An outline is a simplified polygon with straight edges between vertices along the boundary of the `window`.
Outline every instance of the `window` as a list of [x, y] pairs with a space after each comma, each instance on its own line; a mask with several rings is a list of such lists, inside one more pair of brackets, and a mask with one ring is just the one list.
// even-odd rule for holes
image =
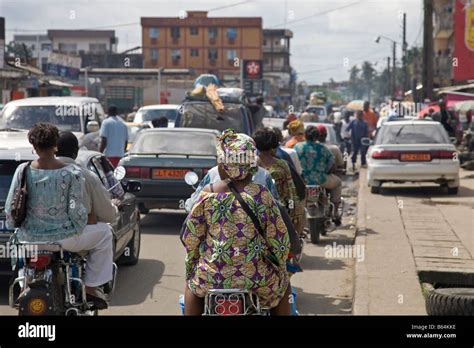
[[227, 58], [228, 60], [232, 60], [232, 61], [236, 58], [237, 54], [236, 50], [228, 50], [227, 53]]
[[171, 30], [171, 37], [174, 39], [178, 39], [180, 36], [180, 28], [178, 27], [172, 27]]
[[159, 36], [160, 32], [159, 28], [149, 28], [149, 38], [152, 39], [157, 39]]
[[41, 44], [41, 50], [51, 50], [51, 44], [49, 43], [45, 43]]
[[199, 50], [197, 49], [191, 49], [190, 55], [192, 56], [190, 57], [198, 57], [199, 55]]
[[105, 52], [107, 49], [107, 47], [105, 43], [91, 44], [93, 43], [89, 44], [89, 51], [92, 52]]
[[209, 39], [214, 40], [217, 38], [218, 32], [216, 27], [210, 27], [208, 30]]
[[76, 53], [77, 51], [77, 45], [75, 44], [63, 43], [59, 43], [58, 45], [58, 49], [60, 52], [67, 53]]
[[213, 48], [211, 48], [210, 50], [209, 48], [208, 56], [209, 60], [217, 60], [218, 58], [218, 53], [217, 49]]
[[181, 52], [180, 49], [173, 49], [171, 53], [172, 59], [173, 61], [177, 61], [180, 60], [181, 56]]
[[233, 27], [227, 29], [227, 36], [229, 43], [234, 43], [237, 37], [237, 29]]
[[158, 49], [153, 49], [155, 48], [151, 49], [151, 59], [154, 60], [158, 60], [159, 58], [159, 53]]
[[192, 36], [198, 35], [198, 33], [199, 31], [197, 27], [191, 27], [190, 30], [190, 35], [194, 35]]
[[34, 51], [35, 49], [35, 45], [33, 45], [35, 44], [31, 45], [31, 50]]
[[265, 39], [263, 39], [263, 45], [266, 46], [267, 44], [267, 40]]

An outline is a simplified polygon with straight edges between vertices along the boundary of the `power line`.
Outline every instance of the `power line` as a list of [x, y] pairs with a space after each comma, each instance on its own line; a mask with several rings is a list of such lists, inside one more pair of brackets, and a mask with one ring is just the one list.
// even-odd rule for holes
[[250, 0], [246, 0], [238, 3], [222, 6], [207, 10], [207, 12], [211, 12], [219, 10], [236, 6], [250, 2]]
[[322, 15], [339, 10], [341, 10], [358, 4], [362, 2], [361, 0], [358, 1], [353, 3], [328, 10], [316, 13], [313, 14], [305, 17], [285, 23], [280, 23], [280, 24], [269, 27], [269, 29], [278, 27], [282, 25], [286, 25], [290, 26], [295, 23], [309, 19], [313, 17], [319, 16]]

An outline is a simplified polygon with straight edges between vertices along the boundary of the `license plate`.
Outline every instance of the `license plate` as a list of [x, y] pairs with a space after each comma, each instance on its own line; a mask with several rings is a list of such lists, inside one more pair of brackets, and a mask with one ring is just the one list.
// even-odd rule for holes
[[189, 170], [185, 169], [162, 169], [156, 168], [152, 170], [152, 178], [157, 179], [183, 179], [185, 175]]
[[400, 155], [400, 161], [431, 161], [431, 154], [419, 153], [406, 153]]

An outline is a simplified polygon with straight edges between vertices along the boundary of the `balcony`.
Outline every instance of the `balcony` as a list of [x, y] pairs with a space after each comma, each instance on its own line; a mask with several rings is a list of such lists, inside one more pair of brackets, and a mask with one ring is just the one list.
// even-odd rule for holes
[[262, 49], [263, 53], [284, 53], [289, 54], [290, 52], [290, 51], [287, 47], [283, 46], [273, 46], [273, 49], [271, 46], [267, 45], [265, 46], [263, 46]]

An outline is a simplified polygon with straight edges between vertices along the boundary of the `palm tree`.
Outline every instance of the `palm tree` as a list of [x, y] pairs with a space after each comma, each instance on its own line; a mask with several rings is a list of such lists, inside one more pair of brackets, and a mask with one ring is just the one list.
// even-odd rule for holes
[[371, 99], [371, 94], [374, 76], [375, 76], [375, 70], [370, 62], [366, 61], [362, 64], [362, 78], [367, 89], [367, 94], [369, 102]]

